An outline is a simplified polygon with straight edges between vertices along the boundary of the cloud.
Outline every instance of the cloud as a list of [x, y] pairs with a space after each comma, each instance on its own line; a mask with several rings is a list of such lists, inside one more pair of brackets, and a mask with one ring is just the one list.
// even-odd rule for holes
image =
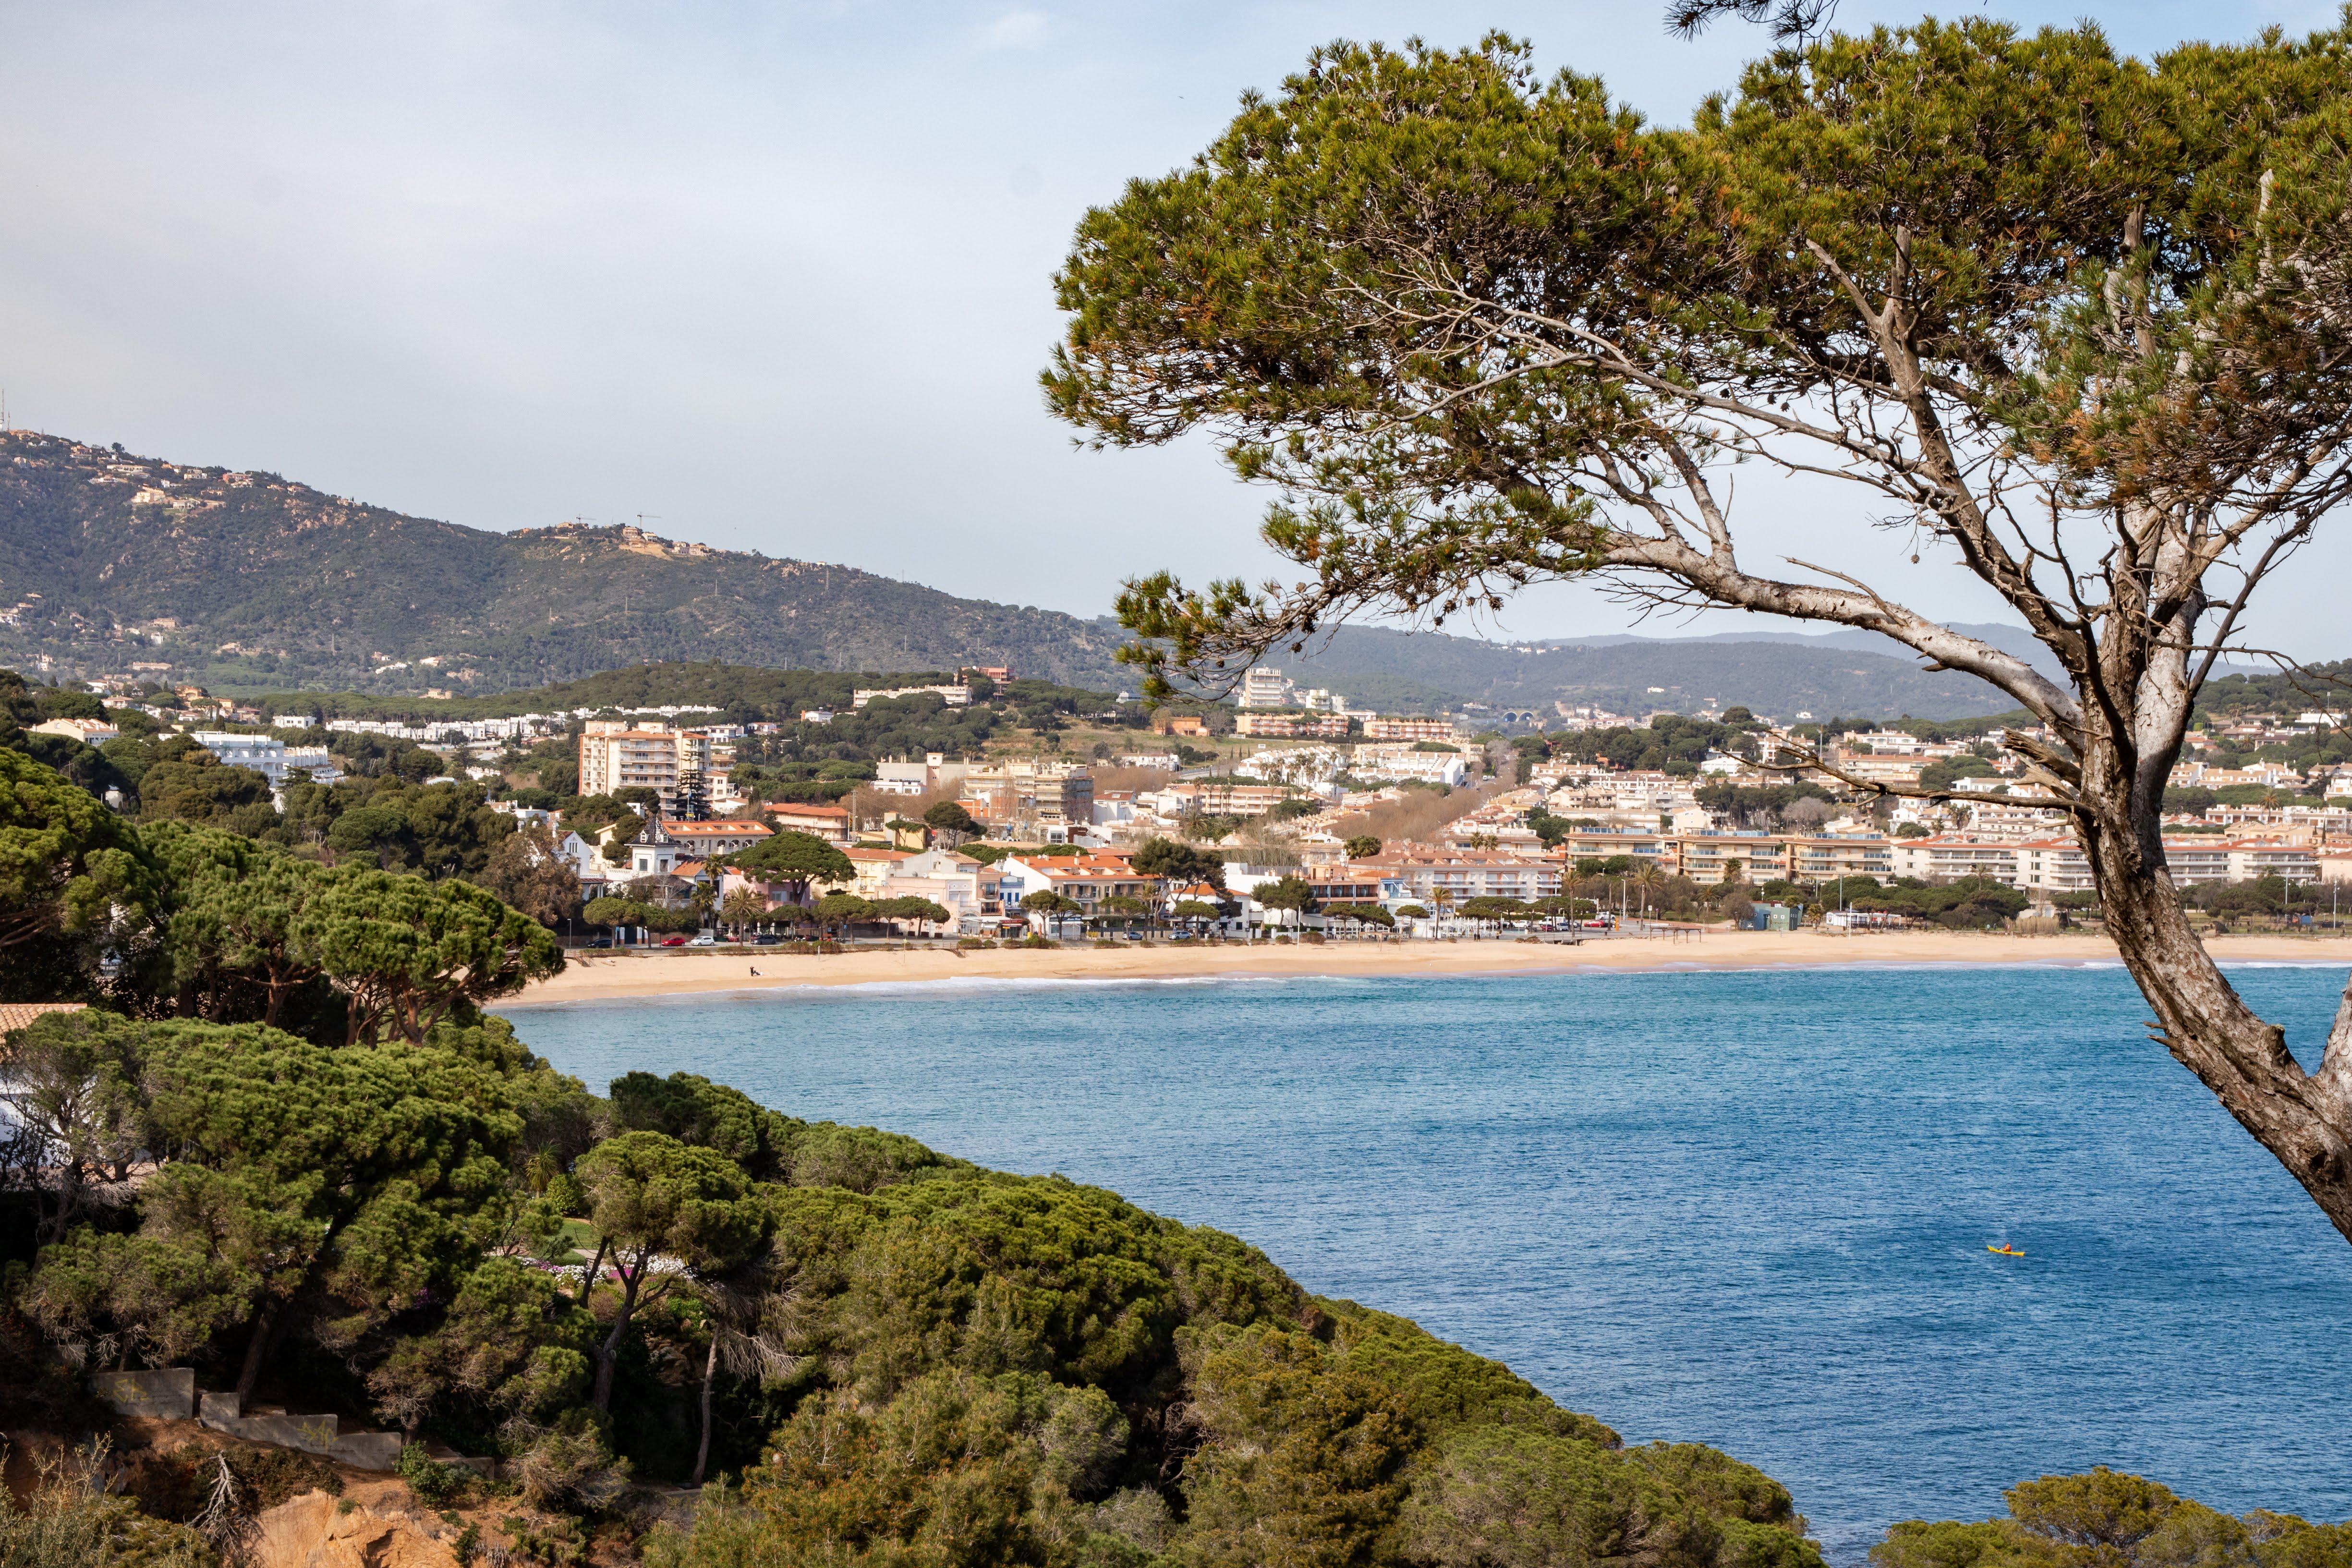
[[1017, 8], [1007, 12], [980, 30], [978, 40], [981, 47], [987, 49], [1024, 48], [1034, 47], [1043, 41], [1048, 26], [1048, 16], [1041, 11]]

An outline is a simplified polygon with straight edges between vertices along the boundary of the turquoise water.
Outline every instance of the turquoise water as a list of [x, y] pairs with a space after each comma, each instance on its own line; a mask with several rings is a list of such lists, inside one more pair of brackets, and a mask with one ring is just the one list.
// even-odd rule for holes
[[[1853, 1562], [1895, 1518], [1986, 1517], [2017, 1479], [2104, 1463], [2148, 1474], [2217, 1507], [2352, 1516], [2352, 1253], [2277, 1165], [2141, 1029], [2147, 1009], [2119, 969], [2032, 967], [1164, 983], [957, 983], [514, 1009], [526, 1040], [595, 1088], [625, 1069], [702, 1072], [797, 1116], [887, 1126], [987, 1165], [1102, 1184], [1154, 1210], [1247, 1237], [1311, 1289], [1407, 1314], [1640, 1439], [1704, 1440], [1759, 1465], [1790, 1486], [1835, 1561]], [[2232, 974], [2310, 1062], [2344, 979], [2340, 971], [2259, 966]]]

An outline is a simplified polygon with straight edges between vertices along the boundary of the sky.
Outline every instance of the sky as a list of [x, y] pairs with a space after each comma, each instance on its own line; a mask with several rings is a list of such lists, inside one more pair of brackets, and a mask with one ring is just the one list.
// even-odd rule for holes
[[[1083, 211], [1187, 160], [1224, 125], [1244, 89], [1274, 89], [1316, 44], [1341, 37], [1465, 45], [1496, 26], [1533, 41], [1542, 68], [1592, 71], [1653, 120], [1675, 124], [1765, 41], [1736, 23], [1691, 43], [1664, 34], [1660, 2], [1260, 3], [628, 5], [388, 0], [379, 5], [0, 2], [0, 383], [11, 422], [171, 459], [263, 468], [400, 510], [496, 530], [584, 518], [731, 548], [844, 563], [976, 596], [1096, 616], [1137, 573], [1264, 575], [1274, 562], [1255, 533], [1268, 495], [1235, 481], [1202, 441], [1150, 451], [1084, 453], [1045, 411], [1035, 377], [1060, 330], [1049, 279]], [[1857, 523], [1855, 504], [1815, 490], [1748, 496], [1762, 535], [1748, 562], [1781, 553], [1873, 568], [1918, 609], [1959, 619], [2009, 619], [1983, 589]], [[2093, 15], [2129, 50], [2329, 24], [2333, 6], [2302, 0], [2124, 5], [2070, 3], [1994, 10], [2029, 26]], [[2352, 574], [2352, 544], [2317, 544], [2257, 605], [2262, 637], [2307, 658], [2345, 654], [2337, 585]], [[1731, 629], [1734, 618], [1642, 625], [1585, 586], [1535, 589], [1487, 627], [1510, 637]], [[1846, 0], [1840, 26], [1914, 17], [1914, 9]]]

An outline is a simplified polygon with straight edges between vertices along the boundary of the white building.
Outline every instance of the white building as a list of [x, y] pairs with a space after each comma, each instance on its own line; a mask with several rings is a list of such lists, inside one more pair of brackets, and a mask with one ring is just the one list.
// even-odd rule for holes
[[970, 772], [970, 763], [948, 761], [942, 752], [929, 752], [921, 762], [901, 761], [882, 762], [877, 765], [877, 775], [872, 787], [881, 793], [920, 795], [940, 788], [960, 784]]
[[938, 695], [949, 708], [966, 708], [971, 700], [970, 687], [961, 684], [939, 684], [893, 689], [857, 689], [854, 690], [853, 708], [861, 710], [876, 700], [893, 700], [925, 694]]
[[246, 768], [265, 774], [274, 791], [282, 789], [292, 772], [306, 771], [313, 783], [331, 784], [343, 776], [332, 764], [326, 747], [293, 747], [273, 736], [197, 731], [190, 736], [225, 765]]
[[[1893, 841], [1895, 875], [1945, 883], [1965, 877], [1989, 877], [2026, 892], [2093, 891], [2095, 884], [2086, 857], [2074, 840], [2065, 837], [2000, 841], [1970, 834]], [[2165, 839], [2166, 860], [2176, 886], [2248, 881], [2275, 875], [2298, 885], [2319, 880], [2321, 867], [2313, 847], [2268, 841], [2229, 841], [2219, 836]]]
[[578, 789], [582, 795], [611, 795], [620, 788], [636, 786], [655, 789], [666, 811], [673, 807], [682, 778], [707, 778], [709, 763], [709, 739], [697, 731], [676, 728], [665, 721], [590, 721], [578, 742]]
[[1290, 706], [1293, 683], [1278, 668], [1256, 667], [1245, 671], [1236, 696], [1237, 705], [1244, 709], [1277, 709]]
[[1469, 773], [1468, 760], [1459, 752], [1418, 752], [1400, 745], [1360, 745], [1353, 749], [1347, 770], [1355, 777], [1369, 780], [1395, 781], [1417, 780], [1457, 788], [1467, 783]]

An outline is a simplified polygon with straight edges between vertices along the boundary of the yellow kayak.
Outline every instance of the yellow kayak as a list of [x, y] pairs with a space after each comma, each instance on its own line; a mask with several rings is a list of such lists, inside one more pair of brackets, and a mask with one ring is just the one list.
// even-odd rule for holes
[[1987, 1251], [2004, 1256], [2021, 1257], [2026, 1255], [2022, 1251], [2005, 1245], [1994, 1246], [1988, 1244]]

